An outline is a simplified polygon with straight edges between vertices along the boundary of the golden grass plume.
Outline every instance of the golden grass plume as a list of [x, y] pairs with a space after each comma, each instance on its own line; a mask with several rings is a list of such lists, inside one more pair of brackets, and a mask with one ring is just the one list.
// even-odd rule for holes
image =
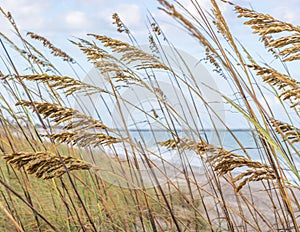
[[117, 13], [114, 13], [112, 16], [113, 21], [114, 19], [113, 24], [115, 24], [117, 27], [117, 31], [121, 33], [124, 32], [127, 34], [129, 34], [129, 30], [126, 26], [122, 21]]
[[299, 129], [292, 125], [283, 122], [278, 120], [272, 119], [271, 122], [273, 126], [278, 133], [282, 135], [283, 139], [288, 140], [292, 143], [299, 143], [300, 141], [300, 129]]
[[20, 105], [23, 106], [28, 107], [34, 111], [36, 110], [38, 114], [43, 114], [44, 118], [48, 118], [55, 122], [55, 126], [64, 124], [63, 129], [69, 130], [70, 129], [77, 130], [100, 129], [108, 129], [104, 124], [93, 118], [89, 116], [71, 108], [61, 106], [57, 104], [46, 102], [32, 102], [24, 100], [17, 102], [16, 106]]
[[60, 143], [64, 143], [81, 146], [82, 147], [86, 147], [90, 145], [94, 146], [95, 147], [102, 145], [108, 145], [121, 142], [121, 141], [114, 137], [102, 133], [81, 131], [76, 131], [78, 132], [65, 132], [57, 133], [49, 135], [45, 135], [45, 137], [49, 137], [53, 139], [55, 141]]
[[[24, 167], [28, 174], [34, 174], [37, 178], [50, 179], [55, 177], [59, 177], [66, 173], [66, 170], [58, 156], [50, 152], [46, 151], [42, 151], [40, 152], [17, 152], [9, 154], [5, 154], [3, 157], [8, 163], [19, 169]], [[68, 156], [60, 156], [68, 169], [69, 170], [89, 170], [91, 167], [91, 165], [81, 160]]]
[[272, 180], [276, 179], [275, 173], [269, 166], [253, 160], [249, 158], [232, 152], [222, 148], [217, 147], [204, 141], [196, 142], [186, 138], [176, 140], [172, 139], [164, 141], [159, 143], [161, 146], [165, 146], [171, 149], [182, 148], [180, 149], [194, 150], [198, 154], [199, 154], [205, 163], [212, 167], [215, 172], [220, 176], [230, 173], [234, 170], [240, 168], [247, 168], [247, 170], [242, 172], [233, 178], [233, 182], [237, 183], [236, 191], [239, 192], [247, 183], [252, 181], [267, 180]]
[[113, 52], [121, 54], [121, 56], [120, 60], [126, 64], [130, 64], [134, 63], [134, 67], [138, 70], [151, 69], [157, 69], [170, 70], [168, 66], [164, 65], [160, 60], [150, 54], [147, 53], [135, 46], [128, 44], [128, 43], [105, 36], [98, 35], [94, 34], [89, 34], [87, 35], [92, 36], [99, 41], [106, 47], [110, 48]]
[[54, 56], [61, 57], [64, 59], [62, 60], [69, 62], [74, 63], [74, 59], [67, 54], [67, 53], [56, 47], [48, 40], [45, 38], [32, 32], [28, 32], [27, 35], [31, 37], [33, 39], [41, 41], [45, 47], [48, 47], [51, 51], [51, 52]]
[[260, 66], [256, 64], [249, 65], [249, 67], [253, 69], [257, 72], [257, 75], [262, 77], [263, 81], [273, 86], [278, 88], [281, 92], [279, 96], [283, 101], [288, 100], [292, 103], [291, 104], [290, 107], [293, 108], [297, 107], [300, 103], [300, 82], [286, 75], [282, 74], [276, 70], [271, 68], [263, 67]]
[[[238, 6], [235, 6], [235, 10], [238, 14], [238, 17], [241, 17], [249, 19], [245, 23], [246, 25], [250, 25], [253, 30], [253, 32], [259, 34], [266, 47], [276, 56], [280, 56], [283, 58], [283, 62], [298, 60], [300, 59], [300, 54], [299, 50], [300, 46], [300, 27], [289, 23], [278, 20], [268, 14], [259, 13], [253, 10], [252, 10]], [[274, 35], [279, 35], [279, 38], [275, 38]], [[280, 37], [280, 33], [284, 33], [282, 37]], [[280, 49], [279, 53], [278, 54], [277, 49]], [[285, 33], [289, 33], [288, 35]]]
[[[81, 81], [68, 76], [50, 75], [44, 73], [42, 74], [30, 75], [26, 75], [18, 76], [22, 79], [32, 81], [36, 81], [44, 83], [49, 83], [49, 87], [52, 87], [57, 89], [58, 90], [62, 89], [66, 91], [65, 92], [66, 96], [72, 95], [74, 93], [85, 93], [85, 95], [90, 95], [98, 93], [107, 93], [107, 91], [106, 90], [93, 85], [91, 85]], [[1, 80], [2, 79], [13, 79], [16, 77], [13, 75], [0, 75]]]

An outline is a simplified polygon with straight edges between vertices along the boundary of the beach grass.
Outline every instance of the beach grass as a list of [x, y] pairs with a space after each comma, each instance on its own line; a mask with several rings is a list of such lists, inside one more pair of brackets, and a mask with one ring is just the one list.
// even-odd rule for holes
[[[222, 79], [233, 89], [231, 95], [209, 86], [209, 91], [218, 95], [222, 105], [226, 105], [247, 122], [249, 130], [256, 145], [253, 149], [259, 154], [259, 159], [253, 157], [241, 139], [233, 131], [212, 102], [201, 91], [203, 82], [199, 82], [189, 66], [168, 39], [156, 20], [149, 14], [149, 45], [151, 52], [142, 50], [122, 19], [116, 14], [112, 15], [117, 31], [128, 36], [128, 41], [122, 41], [105, 35], [89, 34], [85, 37], [70, 41], [96, 69], [105, 82], [105, 87], [79, 78], [82, 68], [76, 60], [44, 37], [29, 31], [26, 36], [20, 32], [12, 15], [1, 8], [2, 16], [9, 21], [17, 37], [16, 41], [1, 33], [2, 60], [7, 70], [0, 71], [0, 79], [3, 90], [0, 95], [0, 148], [2, 161], [0, 167], [0, 231], [300, 231], [300, 176], [298, 167], [300, 134], [299, 126], [300, 84], [287, 69], [283, 71], [255, 61], [250, 51], [235, 38], [220, 9], [221, 4], [228, 4], [246, 26], [251, 27], [277, 62], [285, 67], [288, 62], [299, 62], [300, 27], [276, 19], [269, 15], [241, 7], [224, 0], [219, 3], [211, 0], [212, 14], [208, 14], [197, 2], [191, 1], [196, 11], [195, 16], [179, 2], [172, 3], [165, 0], [158, 0], [161, 10], [171, 17], [206, 50], [202, 58], [217, 76], [215, 81]], [[264, 91], [270, 91], [276, 96], [288, 121], [282, 121], [265, 98]], [[175, 91], [183, 109], [177, 108], [168, 97], [159, 78], [161, 73], [170, 78], [169, 92]], [[222, 131], [219, 125], [237, 142], [238, 149], [231, 150], [223, 146]], [[73, 74], [64, 75], [64, 69], [60, 70], [48, 59], [49, 55], [71, 68]], [[155, 146], [149, 146], [147, 137], [143, 137], [141, 126], [146, 124], [155, 141]], [[144, 94], [155, 100], [156, 108], [139, 104]], [[181, 60], [181, 73], [167, 60], [175, 57]], [[164, 140], [160, 140], [153, 125], [157, 126], [169, 136]], [[118, 122], [118, 128], [105, 123], [104, 117], [110, 117]], [[210, 130], [201, 116], [200, 103], [209, 119]], [[192, 153], [202, 165], [196, 166], [186, 158]], [[93, 95], [106, 99], [99, 109]], [[169, 57], [163, 42], [172, 48], [173, 56]], [[17, 66], [20, 60], [28, 66], [25, 72]], [[163, 156], [164, 152], [169, 152], [175, 157], [170, 161]], [[130, 89], [136, 89], [137, 98], [131, 99]], [[207, 135], [209, 130], [214, 131], [214, 141]], [[142, 137], [139, 141], [132, 133], [133, 129]], [[44, 54], [38, 43], [49, 50], [48, 54]], [[194, 102], [185, 108], [185, 101]], [[110, 101], [114, 102], [114, 110], [109, 105]], [[141, 118], [136, 117], [137, 111]]]

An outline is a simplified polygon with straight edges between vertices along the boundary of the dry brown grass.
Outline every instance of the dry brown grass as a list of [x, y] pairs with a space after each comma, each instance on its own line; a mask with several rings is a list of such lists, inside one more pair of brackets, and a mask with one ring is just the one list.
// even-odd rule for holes
[[74, 59], [67, 54], [67, 53], [56, 47], [48, 40], [45, 38], [32, 32], [28, 32], [27, 35], [31, 37], [33, 39], [41, 41], [45, 47], [48, 47], [53, 55], [58, 57], [62, 57], [64, 61], [70, 62], [73, 63], [74, 61]]
[[74, 130], [78, 130], [101, 129], [108, 129], [106, 126], [97, 120], [78, 111], [67, 107], [61, 106], [57, 104], [46, 102], [32, 102], [23, 100], [15, 104], [18, 106], [26, 106], [30, 108], [40, 114], [44, 116], [44, 118], [48, 118], [54, 121], [56, 126], [66, 123], [65, 124], [62, 129], [68, 130], [72, 129]]
[[[22, 37], [10, 13], [1, 10], [18, 34], [24, 47], [19, 47], [3, 35], [3, 38], [26, 60], [34, 73], [21, 75], [12, 61], [6, 64], [15, 72], [0, 75], [6, 91], [12, 95], [16, 103], [16, 109], [1, 95], [0, 123], [3, 128], [0, 132], [0, 149], [9, 167], [0, 167], [1, 199], [3, 203], [4, 221], [11, 221], [13, 226], [2, 225], [4, 229], [26, 231], [48, 228], [58, 231], [192, 231], [276, 231], [284, 230], [299, 231], [299, 189], [287, 181], [285, 168], [294, 173], [295, 178], [299, 177], [298, 167], [294, 165], [293, 159], [299, 152], [293, 146], [300, 141], [299, 129], [291, 123], [285, 123], [277, 119], [270, 106], [264, 107], [259, 101], [259, 96], [263, 95], [263, 88], [258, 85], [256, 76], [261, 77], [263, 82], [280, 92], [278, 96], [283, 104], [287, 102], [296, 113], [300, 104], [299, 81], [270, 67], [264, 67], [257, 64], [245, 47], [240, 48], [225, 19], [218, 3], [212, 0], [212, 15], [208, 15], [197, 1], [191, 1], [197, 15], [192, 14], [179, 1], [172, 4], [165, 0], [159, 0], [161, 10], [176, 20], [205, 49], [204, 60], [212, 64], [215, 71], [232, 85], [235, 98], [223, 96], [226, 102], [247, 119], [260, 157], [259, 161], [251, 157], [251, 153], [227, 126], [225, 120], [217, 117], [239, 145], [239, 153], [214, 144], [196, 130], [176, 112], [157, 84], [156, 70], [165, 71], [174, 81], [174, 87], [179, 80], [193, 95], [193, 100], [198, 97], [207, 108], [212, 108], [200, 91], [190, 83], [196, 78], [187, 73], [179, 75], [159, 58], [166, 54], [160, 54], [161, 37], [168, 43], [166, 36], [157, 22], [149, 20], [149, 41], [153, 54], [148, 54], [132, 44], [102, 35], [88, 34], [89, 38], [72, 41], [105, 78], [109, 87], [109, 91], [69, 76], [61, 75], [42, 53]], [[158, 103], [160, 112], [167, 118], [164, 128], [172, 138], [166, 141], [157, 141], [157, 151], [149, 149], [144, 141], [139, 143], [131, 137], [124, 116], [119, 112], [126, 133], [123, 137], [118, 131], [108, 127], [100, 120], [102, 114], [107, 115], [111, 109], [98, 109], [99, 120], [67, 106], [59, 94], [62, 90], [67, 100], [79, 92], [86, 95], [105, 94], [115, 100], [118, 110], [121, 111], [120, 102], [124, 101], [117, 90], [137, 85], [152, 93]], [[251, 26], [254, 33], [258, 34], [266, 47], [276, 58], [281, 58], [283, 63], [299, 60], [300, 27], [277, 20], [269, 15], [237, 6], [224, 0], [234, 8], [239, 17], [248, 20], [244, 23]], [[40, 41], [49, 49], [52, 55], [60, 57], [70, 66], [75, 60], [44, 37], [28, 32], [30, 38]], [[180, 165], [172, 165], [164, 159], [154, 163], [149, 156], [159, 157], [162, 146], [178, 152]], [[178, 122], [194, 131], [196, 139], [180, 138], [176, 126]], [[113, 19], [118, 31], [124, 33], [132, 39], [130, 31], [118, 15], [114, 14]], [[104, 169], [98, 169], [80, 158], [80, 152], [102, 162]], [[193, 167], [193, 163], [185, 160], [187, 151], [197, 155], [202, 162], [202, 169]], [[150, 168], [152, 185], [150, 189], [144, 184], [142, 165]], [[150, 113], [132, 103], [133, 107], [151, 119], [161, 123], [158, 115], [154, 109]], [[50, 90], [51, 100], [46, 101], [40, 89], [40, 84]], [[113, 157], [101, 152], [93, 148], [108, 148], [114, 151]], [[125, 157], [120, 158], [116, 146], [117, 142], [122, 144]], [[109, 172], [111, 179], [96, 175], [92, 171]], [[163, 185], [154, 169], [158, 167], [161, 176], [167, 177]], [[34, 125], [36, 115], [42, 127], [43, 134]], [[56, 75], [49, 75], [40, 67], [50, 67]], [[139, 188], [132, 188], [127, 180], [137, 180]], [[119, 181], [109, 182], [117, 175], [124, 180], [122, 187]], [[36, 90], [27, 85], [27, 80], [37, 84]], [[33, 174], [39, 178], [52, 180], [34, 180], [27, 174]], [[173, 173], [172, 167], [176, 172], [176, 176], [168, 177], [167, 173]], [[244, 51], [249, 58], [250, 66], [243, 56]], [[4, 60], [12, 60], [8, 51]], [[18, 207], [21, 202], [26, 215]], [[57, 133], [50, 132], [58, 128], [62, 130]], [[12, 123], [6, 119], [7, 115], [11, 117]], [[285, 139], [282, 144], [278, 135]], [[297, 153], [291, 154], [292, 147]], [[39, 193], [39, 185], [44, 192]], [[49, 206], [49, 198], [54, 204]], [[283, 158], [287, 165], [282, 165]]]
[[[49, 152], [50, 151], [44, 151], [42, 152], [22, 152], [16, 153], [6, 154], [2, 157], [7, 161], [7, 163], [11, 164], [18, 169], [25, 167], [26, 172], [30, 174], [34, 174], [37, 178], [50, 179], [55, 177], [59, 177], [66, 173], [66, 170], [61, 161], [57, 155]], [[69, 170], [89, 170], [92, 166], [81, 160], [67, 156], [62, 156], [63, 161], [68, 169]]]

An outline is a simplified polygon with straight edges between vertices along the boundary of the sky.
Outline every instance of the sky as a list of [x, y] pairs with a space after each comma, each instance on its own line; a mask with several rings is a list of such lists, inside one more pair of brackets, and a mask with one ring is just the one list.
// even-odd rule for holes
[[[73, 39], [77, 37], [84, 37], [87, 33], [104, 34], [113, 37], [124, 39], [125, 37], [116, 31], [115, 25], [112, 24], [111, 15], [116, 12], [129, 28], [139, 42], [144, 43], [147, 39], [148, 32], [146, 28], [148, 11], [156, 18], [164, 32], [168, 35], [168, 39], [177, 47], [196, 57], [204, 54], [204, 49], [192, 39], [185, 34], [182, 29], [174, 20], [158, 9], [159, 3], [155, 0], [149, 0], [145, 1], [137, 0], [63, 0], [59, 1], [53, 0], [0, 0], [0, 6], [6, 11], [11, 12], [21, 32], [25, 35], [29, 30], [46, 37], [56, 45], [66, 50], [72, 55], [76, 57], [80, 56], [84, 58], [78, 49], [76, 49], [69, 43], [68, 39]], [[300, 24], [300, 7], [299, 0], [241, 0], [233, 2], [245, 7], [252, 8], [260, 12], [269, 13], [275, 18], [295, 24]], [[237, 18], [230, 6], [221, 4], [221, 8], [232, 31], [242, 43], [251, 48], [251, 50], [258, 58], [262, 62], [271, 62], [270, 57], [259, 54], [263, 47], [259, 42], [259, 38], [255, 35], [251, 35], [250, 29], [242, 25], [242, 20]], [[14, 36], [12, 30], [4, 18], [0, 17], [1, 32], [7, 35]], [[199, 4], [205, 9], [209, 10], [209, 0], [198, 0]], [[278, 104], [277, 100], [268, 94], [270, 104], [274, 106], [275, 110]], [[189, 10], [194, 11], [189, 0], [180, 0]], [[296, 79], [300, 79], [300, 70], [294, 73]], [[239, 127], [243, 127], [242, 120]]]
[[[159, 3], [155, 0], [149, 0], [145, 1], [137, 0], [126, 0], [122, 1], [112, 0], [63, 0], [59, 1], [53, 0], [1, 0], [0, 5], [3, 9], [12, 13], [19, 28], [23, 31], [33, 31], [54, 40], [58, 44], [74, 36], [82, 37], [87, 33], [91, 33], [117, 35], [115, 27], [112, 23], [111, 15], [116, 11], [138, 39], [143, 41], [143, 35], [147, 32], [146, 23], [147, 9], [153, 14], [173, 42], [179, 46], [183, 46], [183, 41], [176, 35], [178, 25], [168, 16], [158, 9]], [[277, 18], [286, 21], [296, 24], [300, 22], [300, 5], [298, 0], [263, 0], [239, 0], [234, 2], [246, 7], [250, 7], [258, 11], [268, 13]], [[241, 32], [241, 20], [237, 19], [233, 13], [231, 7], [227, 5], [222, 5], [222, 10], [230, 25], [233, 32]], [[203, 8], [209, 10], [209, 0], [197, 0]], [[1, 22], [1, 30], [5, 32], [9, 32], [9, 27], [5, 22]], [[193, 10], [193, 8], [189, 0], [181, 0], [187, 8]], [[248, 37], [246, 33], [239, 33], [240, 38]], [[5, 20], [1, 17], [1, 21]]]
[[[34, 31], [41, 34], [54, 37], [60, 35], [64, 37], [83, 35], [88, 32], [102, 33], [114, 31], [114, 27], [111, 24], [111, 14], [117, 12], [130, 28], [138, 34], [142, 34], [145, 30], [146, 13], [148, 9], [160, 20], [167, 24], [172, 24], [172, 20], [156, 8], [160, 5], [156, 0], [149, 0], [145, 1], [135, 0], [126, 0], [122, 1], [112, 0], [63, 0], [59, 1], [53, 0], [37, 0], [33, 1], [27, 0], [2, 0], [0, 5], [3, 9], [11, 12], [15, 19], [20, 29], [27, 31]], [[239, 0], [234, 2], [246, 7], [251, 7], [258, 11], [269, 13], [275, 17], [293, 23], [297, 23], [300, 19], [299, 10], [300, 6], [298, 0], [262, 0]], [[223, 10], [226, 16], [229, 16], [229, 22], [233, 28], [241, 24], [231, 12], [231, 8], [223, 6]], [[209, 0], [198, 0], [201, 6], [207, 9], [209, 5]], [[189, 0], [181, 0], [188, 9], [193, 9]]]

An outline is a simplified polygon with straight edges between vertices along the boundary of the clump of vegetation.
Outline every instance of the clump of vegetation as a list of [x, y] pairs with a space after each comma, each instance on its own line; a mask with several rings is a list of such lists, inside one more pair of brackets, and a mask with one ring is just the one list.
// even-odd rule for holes
[[[173, 4], [165, 0], [158, 0], [161, 10], [176, 20], [205, 50], [204, 59], [220, 77], [230, 83], [235, 97], [223, 94], [214, 89], [223, 101], [247, 120], [260, 160], [254, 159], [239, 137], [235, 134], [202, 93], [196, 77], [192, 72], [178, 72], [168, 61], [171, 57], [164, 51], [163, 43], [171, 44], [155, 19], [149, 16], [149, 53], [139, 48], [129, 29], [116, 13], [112, 16], [118, 31], [127, 35], [131, 42], [124, 42], [104, 35], [88, 34], [87, 38], [71, 41], [95, 67], [107, 83], [103, 87], [77, 78], [81, 67], [76, 60], [42, 36], [29, 32], [26, 38], [19, 30], [11, 14], [0, 8], [2, 14], [10, 23], [20, 41], [13, 41], [1, 32], [2, 61], [7, 69], [0, 72], [1, 83], [0, 104], [0, 149], [3, 161], [0, 167], [0, 230], [7, 231], [231, 231], [300, 231], [300, 216], [299, 191], [300, 175], [298, 169], [300, 133], [299, 124], [300, 84], [287, 70], [283, 73], [272, 66], [257, 63], [249, 51], [234, 38], [220, 9], [220, 4], [228, 4], [259, 37], [275, 60], [284, 65], [289, 62], [299, 62], [300, 28], [291, 24], [280, 21], [267, 14], [259, 13], [224, 0], [220, 3], [211, 0], [212, 14], [208, 14], [195, 1], [191, 1], [197, 12], [195, 16], [178, 2]], [[214, 143], [199, 114], [194, 114], [193, 122], [189, 120], [190, 108], [180, 113], [166, 96], [160, 83], [158, 73], [170, 77], [172, 87], [178, 90], [178, 97], [186, 100], [190, 97], [195, 112], [199, 111], [196, 101], [201, 103], [213, 126], [219, 121], [239, 146], [238, 150], [229, 150], [223, 146], [221, 132], [214, 126], [219, 144]], [[139, 128], [140, 120], [131, 115], [130, 121], [125, 115], [124, 104], [139, 112], [155, 139], [155, 146], [149, 147], [141, 131], [136, 131], [141, 137], [139, 142], [131, 133], [132, 128]], [[122, 90], [130, 90], [133, 86], [141, 89], [154, 99], [159, 108], [149, 110], [121, 95]], [[267, 86], [278, 99], [290, 121], [284, 123], [264, 98], [264, 90]], [[32, 42], [39, 42], [74, 71], [74, 76], [66, 75]], [[93, 96], [113, 100], [116, 106], [115, 112], [109, 107], [97, 109]], [[153, 122], [163, 128], [170, 138], [163, 141], [156, 138]], [[103, 118], [110, 116], [114, 120], [117, 114], [122, 129], [105, 124]], [[86, 96], [95, 113], [92, 117], [85, 109], [87, 102], [80, 102], [80, 96]], [[175, 153], [179, 163], [173, 163], [163, 156], [165, 150]], [[203, 167], [194, 167], [188, 158], [189, 154], [197, 155]], [[18, 67], [19, 60], [25, 61], [29, 68], [21, 74]], [[195, 128], [194, 120], [199, 122], [200, 126]], [[19, 57], [11, 56], [16, 51]], [[290, 111], [294, 112], [293, 116], [289, 116]]]

